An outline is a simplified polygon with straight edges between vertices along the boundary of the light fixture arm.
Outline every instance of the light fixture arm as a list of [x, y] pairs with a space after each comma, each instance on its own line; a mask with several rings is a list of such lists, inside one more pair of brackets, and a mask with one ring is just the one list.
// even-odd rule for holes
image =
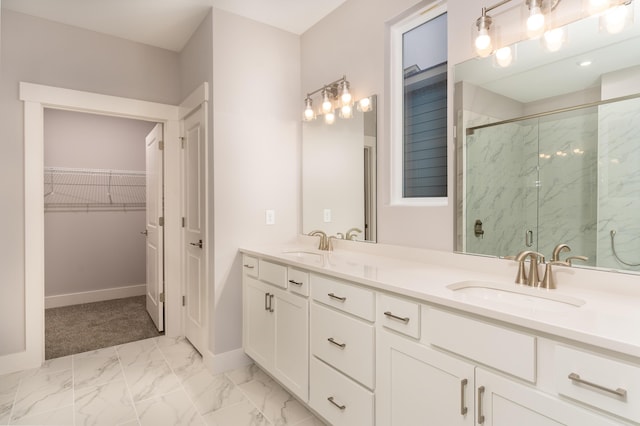
[[[337, 91], [338, 84], [342, 82], [348, 83], [344, 74], [342, 77], [315, 90], [307, 93], [307, 98], [309, 98], [313, 95], [322, 91], [323, 90], [327, 90], [331, 92], [331, 93], [335, 95], [333, 92]], [[506, 0], [509, 1], [511, 0]]]

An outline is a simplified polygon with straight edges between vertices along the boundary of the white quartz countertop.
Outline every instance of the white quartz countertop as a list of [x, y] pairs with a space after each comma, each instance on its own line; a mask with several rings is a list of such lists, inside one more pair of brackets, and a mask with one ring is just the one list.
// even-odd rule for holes
[[[338, 250], [331, 252], [322, 252], [306, 247], [281, 247], [241, 249], [242, 253], [362, 284], [371, 288], [410, 297], [420, 301], [455, 309], [560, 337], [596, 346], [640, 358], [640, 295], [573, 286], [560, 286], [555, 290], [538, 289], [527, 287], [526, 292], [552, 292], [581, 300], [586, 303], [578, 307], [562, 303], [538, 306], [533, 298], [531, 305], [497, 300], [450, 290], [447, 286], [458, 282], [473, 281], [497, 283], [517, 288], [512, 279], [505, 279], [503, 274], [479, 271], [435, 261], [416, 261], [347, 250]], [[640, 278], [638, 284], [640, 291]]]

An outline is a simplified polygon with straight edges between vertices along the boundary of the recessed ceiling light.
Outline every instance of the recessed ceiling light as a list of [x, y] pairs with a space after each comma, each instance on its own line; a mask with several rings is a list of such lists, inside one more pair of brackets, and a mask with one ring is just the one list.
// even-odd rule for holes
[[578, 65], [581, 67], [586, 67], [592, 64], [592, 61], [588, 60], [586, 60], [578, 62]]

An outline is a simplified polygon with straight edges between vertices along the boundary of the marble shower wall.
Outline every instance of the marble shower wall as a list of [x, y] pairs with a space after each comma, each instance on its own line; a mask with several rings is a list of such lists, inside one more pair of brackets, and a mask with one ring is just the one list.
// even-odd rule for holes
[[[599, 106], [598, 131], [599, 146], [598, 159], [600, 173], [598, 185], [597, 253], [598, 259], [598, 266], [619, 269], [640, 271], [640, 267], [624, 265], [621, 261], [632, 264], [640, 264], [640, 99], [637, 98]], [[614, 256], [611, 245], [610, 231], [615, 230], [615, 247], [619, 260]]]
[[[465, 228], [467, 252], [502, 256], [511, 255], [527, 249], [536, 250], [550, 258], [553, 247], [560, 242], [570, 244], [573, 253], [589, 256], [591, 264], [595, 263], [596, 250], [597, 178], [596, 174], [597, 144], [597, 111], [593, 108], [588, 111], [584, 110], [479, 129], [466, 138], [465, 191], [466, 203]], [[484, 232], [482, 237], [474, 236], [474, 224], [477, 219], [482, 221]], [[534, 243], [532, 247], [525, 246], [525, 234], [529, 231], [533, 234]]]

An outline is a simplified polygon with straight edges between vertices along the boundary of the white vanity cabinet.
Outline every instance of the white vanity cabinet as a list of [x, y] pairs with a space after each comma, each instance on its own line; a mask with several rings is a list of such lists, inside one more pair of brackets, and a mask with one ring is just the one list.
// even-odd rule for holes
[[[287, 270], [286, 266], [260, 260], [258, 268], [258, 278], [254, 277], [255, 268], [246, 267], [243, 276], [243, 346], [245, 351], [256, 363], [269, 372], [293, 393], [304, 401], [308, 400], [309, 355], [308, 346], [309, 302], [306, 296], [288, 290]], [[255, 263], [245, 255], [243, 265], [254, 265]], [[265, 277], [263, 271], [267, 271]]]

